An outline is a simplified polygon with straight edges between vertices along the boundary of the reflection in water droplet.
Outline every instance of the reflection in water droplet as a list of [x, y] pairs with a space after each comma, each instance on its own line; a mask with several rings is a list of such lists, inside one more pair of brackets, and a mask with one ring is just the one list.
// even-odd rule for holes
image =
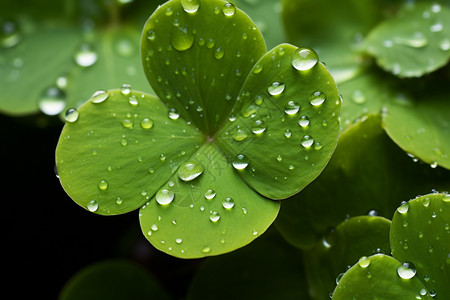
[[174, 120], [178, 119], [180, 115], [179, 115], [178, 111], [174, 108], [173, 108], [169, 110], [168, 115], [170, 119]]
[[414, 277], [416, 273], [416, 270], [413, 264], [407, 263], [403, 263], [402, 265], [397, 268], [397, 275], [403, 279], [410, 279]]
[[266, 129], [266, 124], [264, 120], [255, 120], [252, 124], [252, 129], [251, 129], [254, 134], [258, 135], [263, 133]]
[[93, 103], [97, 103], [95, 104], [101, 103], [108, 99], [109, 97], [109, 93], [108, 93], [104, 90], [98, 90], [92, 95], [90, 101]]
[[144, 118], [140, 123], [140, 126], [144, 129], [150, 129], [152, 128], [154, 123], [152, 119], [148, 118]]
[[246, 168], [248, 166], [249, 162], [246, 156], [242, 154], [238, 154], [235, 158], [232, 163], [233, 167], [238, 170], [242, 170]]
[[355, 90], [353, 93], [352, 98], [353, 102], [357, 104], [361, 104], [365, 103], [366, 100], [364, 95], [362, 91], [360, 90]]
[[206, 246], [200, 251], [205, 254], [206, 254], [210, 252], [211, 251], [211, 247], [207, 246]]
[[228, 210], [233, 208], [235, 204], [233, 199], [231, 197], [227, 197], [222, 203], [223, 208], [227, 209]]
[[319, 106], [324, 103], [325, 99], [325, 95], [321, 92], [319, 91], [315, 91], [311, 97], [310, 96], [310, 101], [311, 105], [315, 106]]
[[55, 86], [51, 86], [45, 90], [39, 101], [39, 107], [42, 112], [48, 115], [56, 115], [60, 113], [64, 110], [66, 104], [65, 102], [66, 96], [64, 91], [60, 89]]
[[222, 11], [225, 16], [233, 16], [236, 11], [236, 7], [231, 3], [227, 3], [223, 6]]
[[13, 47], [19, 43], [21, 41], [22, 37], [19, 28], [19, 26], [15, 21], [9, 20], [0, 24], [0, 44], [2, 48], [9, 48]]
[[188, 13], [195, 13], [199, 8], [199, 4], [200, 6], [199, 0], [181, 0], [181, 4], [185, 12], [186, 11]]
[[129, 84], [122, 84], [120, 92], [121, 92], [121, 94], [126, 96], [130, 94], [131, 92], [131, 85]]
[[75, 54], [74, 58], [76, 63], [80, 66], [83, 67], [89, 67], [95, 64], [98, 58], [97, 54], [94, 50], [92, 45], [88, 43], [83, 43]]
[[314, 140], [311, 136], [307, 135], [306, 135], [302, 138], [301, 143], [301, 144], [304, 148], [308, 148], [312, 146], [314, 142]]
[[446, 38], [444, 38], [440, 43], [440, 48], [442, 51], [446, 51], [450, 50], [450, 39]]
[[268, 91], [270, 95], [275, 96], [280, 94], [284, 91], [285, 87], [285, 84], [278, 82], [274, 82], [273, 84], [268, 87]]
[[65, 114], [65, 120], [70, 123], [72, 123], [78, 120], [79, 114], [79, 113], [75, 108], [71, 108], [67, 110]]
[[246, 132], [242, 129], [239, 129], [239, 128], [232, 134], [232, 138], [236, 141], [241, 141], [245, 140], [248, 136]]
[[370, 264], [370, 259], [364, 256], [360, 258], [358, 262], [358, 265], [363, 268], [367, 268]]
[[215, 50], [214, 55], [214, 57], [219, 60], [224, 56], [224, 50], [220, 47], [219, 47]]
[[397, 211], [402, 214], [404, 214], [408, 212], [409, 208], [409, 202], [403, 202], [401, 206], [397, 208]]
[[209, 220], [210, 218], [210, 221], [215, 223], [219, 221], [220, 219], [220, 215], [216, 212], [212, 212], [210, 215]]
[[208, 189], [205, 193], [204, 196], [207, 200], [211, 200], [216, 196], [216, 192], [212, 189]]
[[411, 37], [396, 37], [394, 40], [395, 43], [401, 45], [408, 46], [414, 48], [422, 48], [428, 45], [428, 39], [421, 32], [417, 32]]
[[298, 48], [292, 57], [292, 66], [296, 69], [300, 71], [304, 71], [309, 70], [314, 67], [317, 63], [319, 59], [318, 55], [317, 54], [314, 50], [306, 48]]
[[93, 212], [97, 211], [99, 206], [97, 202], [94, 200], [90, 201], [87, 205], [87, 209], [92, 212]]
[[103, 191], [107, 190], [108, 186], [108, 182], [105, 180], [101, 180], [98, 185], [99, 189]]
[[194, 35], [188, 31], [187, 27], [177, 27], [174, 32], [173, 34], [172, 41], [172, 45], [176, 50], [181, 51], [185, 51], [191, 48], [194, 42]]
[[297, 102], [293, 101], [289, 101], [285, 107], [284, 110], [287, 115], [294, 115], [299, 111], [300, 107]]
[[202, 174], [204, 170], [201, 164], [197, 162], [190, 161], [185, 163], [179, 168], [178, 174], [179, 178], [183, 180], [184, 181], [191, 181], [193, 180]]
[[173, 201], [174, 197], [174, 192], [168, 189], [164, 188], [163, 188], [156, 193], [156, 201], [161, 205], [167, 205]]
[[298, 123], [301, 127], [305, 128], [306, 127], [310, 124], [310, 121], [308, 117], [304, 115], [302, 116], [301, 116]]

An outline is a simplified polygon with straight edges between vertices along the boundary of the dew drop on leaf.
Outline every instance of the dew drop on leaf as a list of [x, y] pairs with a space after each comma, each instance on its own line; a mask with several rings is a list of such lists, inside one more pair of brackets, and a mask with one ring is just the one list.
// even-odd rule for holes
[[245, 140], [248, 136], [246, 132], [242, 129], [238, 128], [238, 130], [237, 128], [233, 134], [232, 133], [232, 138], [236, 141], [241, 141]]
[[180, 115], [179, 115], [178, 111], [174, 108], [173, 108], [169, 110], [168, 115], [170, 119], [174, 120], [178, 119]]
[[101, 180], [98, 185], [99, 189], [103, 191], [107, 190], [108, 186], [108, 182], [105, 180]]
[[300, 126], [304, 128], [308, 126], [310, 123], [310, 121], [308, 117], [304, 115], [302, 116], [301, 116], [298, 123], [299, 125]]
[[154, 123], [152, 119], [148, 118], [145, 118], [141, 120], [140, 125], [143, 129], [151, 129], [153, 127]]
[[4, 22], [0, 25], [0, 44], [2, 48], [11, 48], [18, 44], [21, 40], [22, 38], [18, 25], [15, 21], [9, 20]]
[[285, 84], [279, 82], [275, 82], [268, 87], [268, 91], [270, 95], [275, 96], [280, 94], [284, 91], [285, 87]]
[[156, 34], [154, 30], [151, 30], [147, 31], [147, 39], [151, 41], [154, 41], [156, 37]]
[[194, 35], [188, 31], [187, 27], [177, 27], [175, 30], [171, 41], [172, 45], [176, 50], [181, 51], [185, 51], [191, 48], [194, 42]]
[[72, 123], [78, 120], [79, 114], [79, 112], [74, 108], [69, 108], [65, 113], [65, 120], [70, 123]]
[[205, 193], [204, 196], [207, 200], [211, 200], [216, 196], [216, 192], [212, 189], [208, 189]]
[[174, 241], [178, 244], [181, 244], [183, 240], [180, 238], [178, 238]]
[[174, 192], [168, 189], [164, 188], [162, 189], [161, 189], [157, 192], [155, 197], [158, 204], [163, 205], [167, 205], [171, 203], [173, 201], [174, 197]]
[[87, 209], [91, 212], [94, 212], [98, 210], [99, 205], [98, 204], [95, 200], [90, 201], [87, 205]]
[[185, 12], [190, 13], [195, 13], [199, 8], [199, 4], [200, 6], [199, 0], [181, 0], [181, 4]]
[[88, 43], [83, 43], [75, 54], [74, 59], [77, 65], [81, 66], [82, 67], [89, 67], [95, 64], [98, 58], [97, 54], [94, 50], [92, 45]]
[[232, 209], [233, 208], [235, 204], [233, 199], [231, 197], [227, 197], [222, 203], [223, 208], [227, 209], [228, 210]]
[[132, 128], [134, 124], [134, 122], [128, 119], [123, 119], [121, 123], [123, 127], [128, 128]]
[[105, 101], [109, 98], [109, 93], [108, 93], [104, 90], [98, 90], [92, 95], [90, 101], [93, 103], [97, 103], [95, 104], [101, 103]]
[[214, 57], [219, 60], [224, 56], [224, 50], [220, 47], [218, 47], [214, 52]]
[[228, 3], [224, 4], [224, 5], [222, 9], [223, 14], [226, 16], [233, 16], [236, 10], [236, 7], [231, 3]]
[[300, 107], [297, 102], [291, 100], [291, 101], [288, 102], [284, 109], [285, 113], [288, 115], [294, 115], [299, 111]]
[[317, 63], [319, 59], [318, 55], [317, 54], [314, 50], [306, 48], [300, 48], [298, 49], [297, 49], [292, 58], [292, 66], [296, 69], [300, 71], [304, 71], [309, 70], [314, 67]]
[[450, 39], [446, 38], [444, 39], [440, 42], [440, 48], [442, 51], [446, 51], [450, 50]]
[[409, 208], [409, 203], [407, 202], [403, 202], [401, 206], [397, 208], [397, 211], [402, 214], [404, 214], [408, 212]]
[[246, 156], [242, 154], [237, 154], [235, 158], [232, 163], [233, 167], [237, 170], [242, 170], [246, 168], [248, 166], [249, 162]]
[[414, 266], [410, 263], [404, 263], [397, 268], [397, 275], [403, 279], [410, 279], [414, 277], [416, 273], [416, 270]]
[[205, 254], [206, 254], [210, 252], [211, 251], [211, 247], [207, 246], [206, 246], [200, 251]]
[[261, 134], [265, 131], [267, 127], [265, 121], [263, 120], [256, 120], [252, 123], [252, 127], [251, 129], [253, 133], [257, 135]]
[[122, 95], [126, 95], [125, 96], [130, 94], [131, 92], [131, 85], [129, 84], [122, 84], [120, 91]]
[[310, 96], [310, 101], [311, 105], [315, 106], [319, 106], [324, 103], [325, 99], [325, 95], [321, 92], [319, 91], [315, 91], [311, 97]]
[[209, 218], [211, 222], [215, 223], [219, 221], [220, 220], [220, 216], [217, 212], [213, 212], [211, 213]]
[[358, 265], [363, 268], [367, 268], [370, 264], [370, 259], [365, 256], [364, 256], [360, 258], [358, 262]]
[[312, 146], [314, 142], [314, 139], [309, 135], [305, 135], [301, 140], [301, 144], [304, 148], [308, 148]]
[[196, 162], [190, 161], [185, 163], [179, 168], [178, 175], [181, 180], [186, 181], [192, 181], [203, 173], [204, 169], [201, 164], [200, 164]]

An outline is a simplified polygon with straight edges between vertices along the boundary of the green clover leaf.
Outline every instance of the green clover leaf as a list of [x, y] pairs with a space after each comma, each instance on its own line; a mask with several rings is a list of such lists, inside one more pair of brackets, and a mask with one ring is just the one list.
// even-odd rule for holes
[[448, 284], [450, 271], [450, 229], [449, 225], [450, 215], [450, 195], [434, 193], [422, 196], [405, 203], [398, 208], [393, 217], [390, 234], [390, 242], [393, 257], [379, 254], [361, 259], [340, 280], [334, 292], [332, 300], [344, 299], [448, 299], [450, 291]]
[[221, 254], [246, 245], [264, 232], [277, 216], [280, 203], [272, 200], [286, 198], [298, 192], [319, 175], [330, 158], [337, 143], [341, 102], [333, 79], [313, 50], [282, 44], [267, 52], [262, 35], [247, 15], [230, 3], [220, 0], [209, 1], [173, 0], [159, 7], [147, 21], [142, 35], [141, 52], [145, 74], [158, 98], [135, 90], [125, 84], [120, 90], [100, 91], [77, 110], [71, 110], [56, 150], [57, 168], [63, 188], [79, 205], [97, 214], [110, 215], [125, 213], [140, 208], [140, 222], [143, 234], [158, 249], [177, 257], [190, 258]]

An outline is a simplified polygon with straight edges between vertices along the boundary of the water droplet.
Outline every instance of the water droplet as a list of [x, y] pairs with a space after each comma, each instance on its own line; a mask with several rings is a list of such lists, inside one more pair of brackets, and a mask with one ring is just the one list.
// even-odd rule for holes
[[152, 224], [151, 226], [151, 230], [154, 231], [158, 231], [159, 228], [158, 227], [156, 224]]
[[314, 142], [314, 140], [311, 136], [307, 135], [306, 135], [302, 138], [301, 143], [301, 145], [306, 148], [308, 148], [312, 146]]
[[156, 193], [156, 201], [161, 205], [167, 205], [173, 201], [174, 197], [174, 192], [168, 189], [164, 188], [163, 188]]
[[424, 47], [429, 44], [428, 43], [428, 39], [420, 32], [415, 32], [412, 37], [396, 37], [394, 40], [395, 43], [401, 45], [408, 46], [414, 48], [420, 48]]
[[116, 201], [116, 204], [120, 205], [124, 202], [123, 201], [120, 197], [117, 197], [115, 203]]
[[191, 161], [185, 163], [179, 168], [178, 174], [179, 178], [183, 180], [184, 181], [192, 181], [203, 173], [204, 169], [200, 163], [199, 163]]
[[404, 214], [408, 212], [409, 208], [409, 202], [403, 202], [401, 206], [397, 208], [397, 211], [402, 214]]
[[284, 135], [286, 138], [290, 138], [292, 135], [292, 133], [290, 129], [286, 129], [284, 133]]
[[358, 265], [363, 268], [367, 268], [370, 264], [370, 259], [365, 256], [364, 256], [360, 258], [358, 262]]
[[200, 251], [205, 254], [206, 254], [210, 252], [211, 251], [211, 247], [207, 246], [206, 246]]
[[238, 154], [235, 158], [232, 163], [233, 167], [238, 170], [242, 170], [246, 168], [247, 167], [249, 163], [248, 159], [245, 155], [241, 154]]
[[319, 106], [324, 103], [325, 99], [326, 99], [325, 95], [321, 92], [319, 91], [315, 91], [311, 97], [310, 96], [310, 101], [311, 105], [315, 106]]
[[183, 8], [186, 12], [191, 14], [196, 12], [199, 8], [200, 2], [199, 4], [199, 0], [181, 0], [181, 4]]
[[284, 110], [287, 115], [294, 115], [299, 111], [300, 107], [297, 102], [293, 101], [289, 101], [285, 107]]
[[431, 26], [430, 27], [430, 32], [439, 32], [443, 30], [443, 24], [441, 22], [437, 22], [439, 23], [436, 23]]
[[120, 90], [121, 94], [126, 96], [130, 94], [131, 92], [131, 85], [129, 84], [122, 84], [121, 88]]
[[79, 113], [76, 108], [71, 108], [67, 110], [65, 114], [65, 120], [70, 123], [72, 123], [78, 120], [79, 114]]
[[301, 116], [298, 123], [301, 127], [305, 128], [306, 127], [310, 124], [310, 121], [308, 117], [304, 115], [302, 116]]
[[185, 51], [191, 48], [194, 42], [194, 35], [191, 33], [187, 31], [189, 30], [185, 27], [177, 27], [175, 31], [174, 32], [172, 39], [172, 45], [176, 50], [181, 51]]
[[108, 182], [105, 180], [101, 180], [98, 185], [99, 189], [103, 191], [107, 190], [108, 186]]
[[315, 150], [319, 150], [323, 148], [323, 145], [320, 143], [319, 142], [315, 142], [314, 144], [314, 148]]
[[444, 38], [440, 43], [440, 49], [443, 51], [448, 51], [450, 48], [450, 39], [446, 38]]
[[128, 128], [132, 128], [134, 124], [134, 122], [128, 119], [124, 119], [121, 123], [123, 127]]
[[108, 99], [109, 97], [109, 93], [108, 93], [104, 90], [98, 90], [92, 95], [90, 101], [93, 103], [97, 103], [95, 104], [101, 103]]
[[4, 22], [0, 25], [0, 45], [4, 48], [9, 48], [13, 47], [19, 43], [21, 41], [22, 37], [19, 28], [18, 24], [14, 21], [9, 20]]
[[319, 59], [318, 55], [317, 54], [314, 50], [306, 48], [300, 48], [298, 49], [297, 49], [292, 57], [292, 66], [296, 69], [300, 71], [304, 71], [309, 70], [314, 67], [317, 63]]
[[210, 221], [215, 223], [219, 221], [220, 219], [220, 215], [216, 212], [212, 212], [210, 215], [209, 220], [210, 218]]
[[92, 212], [94, 212], [98, 210], [99, 204], [98, 205], [97, 201], [93, 200], [91, 201], [87, 204], [87, 209]]
[[84, 67], [89, 67], [95, 64], [98, 58], [97, 54], [94, 50], [92, 45], [88, 43], [83, 43], [80, 47], [78, 51], [76, 53], [74, 57], [75, 61], [79, 66]]
[[443, 196], [442, 200], [445, 202], [450, 202], [450, 194], [445, 194], [447, 195]]
[[228, 210], [233, 208], [235, 204], [233, 199], [231, 197], [227, 197], [222, 203], [223, 208], [227, 209]]
[[232, 138], [236, 141], [241, 141], [245, 140], [248, 136], [246, 132], [243, 129], [237, 128], [235, 132], [232, 134]]
[[362, 91], [360, 90], [355, 90], [353, 93], [352, 98], [353, 102], [357, 104], [361, 104], [365, 103], [366, 100], [364, 95]]
[[151, 41], [154, 41], [156, 37], [156, 34], [154, 30], [148, 30], [147, 33], [147, 39]]
[[222, 9], [223, 14], [226, 16], [233, 16], [236, 11], [236, 7], [231, 3], [225, 3]]
[[264, 120], [256, 120], [252, 123], [252, 127], [251, 129], [254, 134], [258, 135], [263, 133], [266, 129], [266, 124]]
[[145, 118], [141, 120], [140, 125], [143, 129], [150, 129], [152, 128], [154, 123], [152, 119], [148, 118]]
[[138, 100], [136, 96], [135, 95], [131, 95], [128, 100], [129, 104], [133, 106], [137, 106], [138, 104]]
[[178, 119], [180, 115], [179, 115], [178, 111], [174, 108], [173, 108], [169, 110], [168, 115], [170, 119], [174, 120]]
[[274, 82], [273, 84], [268, 87], [268, 91], [270, 95], [275, 96], [280, 94], [284, 91], [285, 87], [285, 84], [278, 82]]
[[60, 113], [64, 110], [66, 104], [65, 102], [66, 96], [64, 91], [55, 86], [51, 86], [45, 90], [39, 101], [39, 107], [42, 112], [48, 115], [56, 115]]
[[204, 196], [207, 200], [211, 200], [216, 196], [216, 192], [212, 189], [208, 189], [205, 193]]
[[181, 244], [183, 240], [180, 238], [178, 238], [174, 241], [178, 244]]
[[397, 268], [397, 275], [403, 279], [410, 279], [414, 277], [416, 273], [416, 270], [414, 266], [410, 263], [404, 263]]
[[224, 50], [220, 47], [219, 47], [215, 50], [214, 55], [214, 57], [219, 60], [224, 56]]

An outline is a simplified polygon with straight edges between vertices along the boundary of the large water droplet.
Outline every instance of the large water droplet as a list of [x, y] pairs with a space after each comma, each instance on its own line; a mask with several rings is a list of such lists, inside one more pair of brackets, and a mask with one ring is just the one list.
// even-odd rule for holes
[[306, 48], [298, 48], [292, 57], [292, 66], [296, 69], [301, 71], [305, 71], [310, 69], [314, 67], [317, 63], [319, 59], [319, 58], [317, 54], [314, 50]]
[[270, 95], [275, 96], [280, 94], [284, 91], [285, 87], [285, 84], [279, 82], [275, 82], [268, 87], [268, 91]]
[[225, 16], [233, 16], [236, 11], [236, 7], [231, 3], [227, 3], [223, 6], [222, 11]]
[[199, 0], [181, 0], [181, 4], [185, 12], [186, 11], [188, 13], [195, 13], [199, 8], [199, 4], [200, 6]]
[[169, 110], [168, 115], [170, 119], [174, 120], [178, 119], [180, 115], [179, 115], [178, 111], [174, 108], [173, 108]]
[[258, 135], [263, 133], [266, 129], [266, 124], [264, 120], [256, 120], [252, 123], [252, 127], [251, 129], [254, 134]]
[[411, 37], [396, 37], [394, 40], [395, 43], [401, 45], [408, 46], [414, 48], [420, 48], [424, 47], [428, 45], [428, 41], [426, 37], [421, 32], [417, 32]]
[[108, 182], [105, 180], [101, 180], [98, 185], [99, 189], [103, 191], [107, 190], [108, 186]]
[[126, 96], [130, 94], [131, 92], [131, 85], [129, 84], [122, 84], [120, 91], [122, 95]]
[[174, 197], [174, 192], [168, 189], [164, 188], [163, 188], [156, 193], [156, 201], [161, 205], [167, 205], [171, 203], [173, 201]]
[[284, 110], [287, 115], [294, 115], [299, 111], [300, 107], [297, 102], [293, 101], [289, 101], [285, 107]]
[[311, 136], [307, 135], [306, 135], [302, 138], [301, 143], [301, 144], [304, 148], [308, 148], [312, 146], [314, 142], [314, 140]]
[[54, 86], [53, 86], [46, 89], [40, 99], [39, 103], [39, 107], [42, 112], [48, 115], [56, 115], [60, 113], [64, 110], [66, 104], [65, 102], [66, 96], [64, 91]]
[[98, 56], [96, 52], [94, 50], [93, 45], [92, 45], [88, 43], [83, 43], [75, 54], [74, 58], [76, 63], [80, 66], [83, 67], [87, 67], [91, 66], [97, 62]]
[[22, 37], [19, 28], [18, 24], [14, 21], [9, 20], [4, 22], [0, 25], [0, 45], [4, 48], [10, 48], [16, 45], [21, 41]]
[[92, 212], [94, 212], [98, 210], [99, 205], [98, 205], [97, 201], [93, 200], [91, 201], [87, 204], [87, 209]]
[[204, 196], [207, 200], [211, 200], [216, 196], [216, 192], [212, 189], [208, 189], [205, 193]]
[[191, 48], [194, 42], [194, 35], [188, 31], [187, 27], [176, 27], [173, 34], [172, 41], [172, 45], [176, 50], [181, 51], [185, 51]]
[[232, 135], [232, 138], [237, 141], [241, 141], [245, 140], [248, 136], [248, 135], [245, 130], [239, 128], [238, 127]]
[[223, 208], [227, 209], [228, 210], [233, 208], [235, 204], [233, 199], [231, 197], [227, 197], [222, 203]]
[[242, 154], [238, 154], [235, 158], [232, 163], [233, 167], [238, 170], [242, 170], [246, 168], [248, 166], [249, 162], [248, 158], [244, 155]]
[[93, 103], [97, 103], [95, 104], [101, 103], [108, 99], [109, 97], [109, 93], [108, 93], [104, 90], [98, 90], [92, 95], [90, 101]]
[[152, 119], [148, 118], [145, 118], [141, 120], [140, 125], [143, 129], [151, 129], [153, 127], [154, 123]]
[[67, 110], [65, 114], [65, 120], [70, 123], [72, 123], [78, 120], [79, 114], [76, 108], [71, 108]]
[[416, 270], [413, 264], [409, 263], [403, 263], [402, 265], [397, 268], [397, 275], [403, 279], [410, 279], [414, 277], [416, 273]]
[[440, 43], [440, 49], [443, 51], [448, 51], [450, 48], [450, 39], [446, 38], [444, 38]]
[[190, 161], [185, 163], [180, 167], [180, 168], [178, 172], [178, 177], [184, 181], [189, 181], [193, 180], [199, 176], [203, 173], [204, 169], [201, 164], [197, 162]]
[[315, 106], [319, 106], [324, 103], [325, 99], [326, 99], [324, 94], [322, 92], [318, 91], [315, 91], [311, 97], [310, 96], [310, 101], [311, 105]]
[[219, 221], [220, 219], [220, 215], [216, 212], [212, 212], [210, 215], [210, 221], [215, 223]]
[[301, 116], [298, 123], [301, 127], [305, 128], [306, 127], [310, 124], [310, 121], [308, 117], [304, 115], [302, 116]]
[[219, 60], [224, 56], [224, 50], [220, 47], [218, 47], [214, 52], [214, 57]]
[[211, 247], [207, 246], [206, 246], [200, 251], [205, 254], [206, 254], [210, 252], [211, 251]]
[[367, 268], [370, 264], [370, 259], [364, 256], [360, 258], [358, 262], [358, 265], [363, 268]]
[[401, 206], [397, 208], [397, 211], [402, 214], [404, 214], [408, 212], [409, 208], [409, 202], [403, 202]]

